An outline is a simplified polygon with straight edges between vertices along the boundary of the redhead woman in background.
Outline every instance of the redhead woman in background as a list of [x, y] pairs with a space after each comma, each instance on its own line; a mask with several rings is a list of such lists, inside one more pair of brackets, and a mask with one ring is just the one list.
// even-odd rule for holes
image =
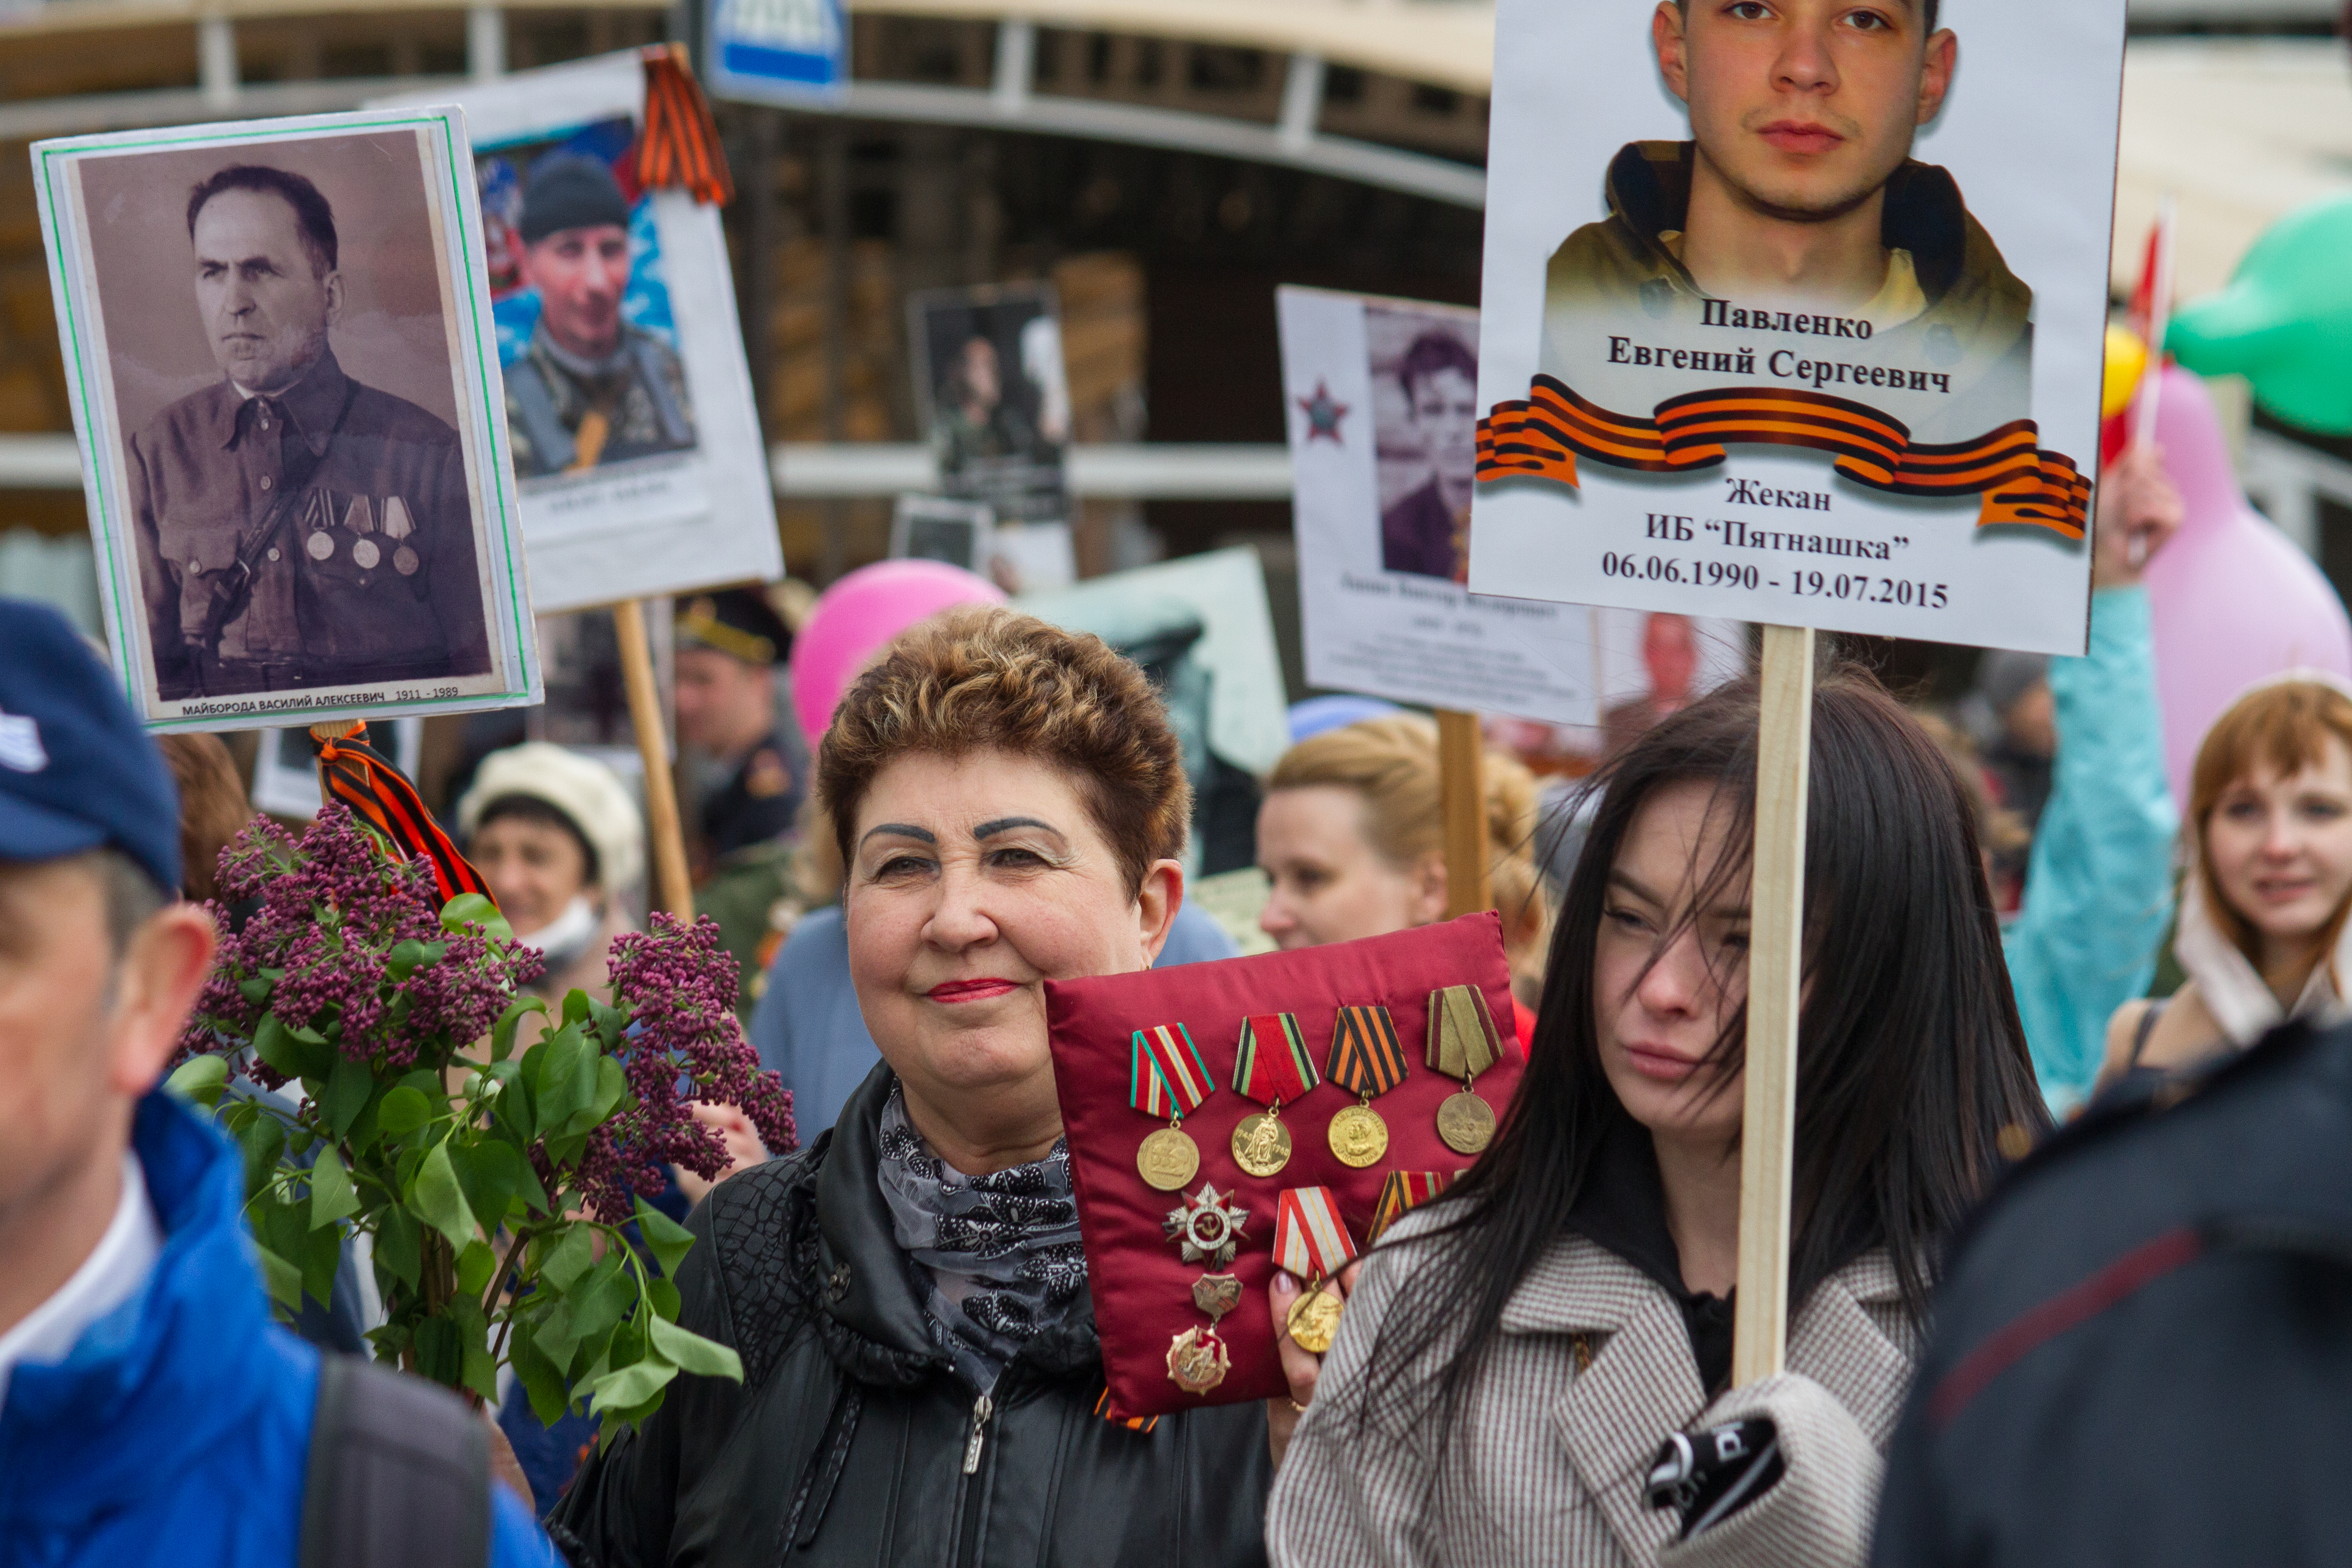
[[2352, 694], [2330, 678], [2299, 673], [2253, 687], [2221, 715], [2202, 741], [2193, 768], [2187, 821], [2191, 856], [2173, 948], [2188, 980], [2170, 998], [2127, 1002], [2115, 1013], [2098, 1088], [2162, 1078], [2249, 1047], [2269, 1029], [2293, 1017], [2330, 1023], [2346, 1016], [2352, 953], [2347, 951], [2347, 910], [2352, 910]]

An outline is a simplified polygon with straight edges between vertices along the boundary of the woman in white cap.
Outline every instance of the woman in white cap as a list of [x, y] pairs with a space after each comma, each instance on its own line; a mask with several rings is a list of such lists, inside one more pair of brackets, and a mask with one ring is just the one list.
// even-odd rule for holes
[[608, 983], [604, 961], [614, 936], [634, 928], [619, 895], [643, 874], [644, 831], [637, 808], [616, 774], [601, 763], [548, 742], [530, 742], [487, 756], [457, 810], [468, 857], [484, 876], [518, 938], [545, 954], [546, 974], [530, 989], [556, 998], [577, 988], [601, 996]]

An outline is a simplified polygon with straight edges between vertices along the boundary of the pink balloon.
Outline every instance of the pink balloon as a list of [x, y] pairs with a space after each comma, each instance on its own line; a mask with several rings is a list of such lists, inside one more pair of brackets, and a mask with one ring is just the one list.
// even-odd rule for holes
[[2252, 683], [2294, 667], [2312, 667], [2352, 678], [2352, 624], [2336, 591], [2311, 559], [2250, 506], [2233, 473], [2218, 417], [2200, 376], [2174, 367], [2164, 372], [2156, 437], [2184, 506], [2184, 525], [2145, 572], [2152, 608], [2158, 695], [2164, 720], [2168, 775], [2176, 800], [2185, 808], [2196, 749], [2213, 720]]
[[908, 559], [886, 560], [852, 571], [835, 582], [820, 596], [794, 639], [791, 662], [792, 698], [803, 733], [813, 745], [824, 733], [846, 687], [875, 654], [913, 625], [949, 608], [970, 603], [1004, 603], [1005, 592], [979, 575], [943, 562]]

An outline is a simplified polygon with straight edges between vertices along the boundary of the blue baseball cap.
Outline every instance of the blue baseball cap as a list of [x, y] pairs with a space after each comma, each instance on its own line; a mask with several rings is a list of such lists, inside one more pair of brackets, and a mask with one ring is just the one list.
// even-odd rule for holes
[[89, 651], [73, 627], [53, 609], [31, 601], [0, 598], [0, 862], [43, 862], [110, 846], [140, 864], [166, 894], [175, 894], [183, 882], [177, 789], [163, 757], [132, 714], [110, 671]]

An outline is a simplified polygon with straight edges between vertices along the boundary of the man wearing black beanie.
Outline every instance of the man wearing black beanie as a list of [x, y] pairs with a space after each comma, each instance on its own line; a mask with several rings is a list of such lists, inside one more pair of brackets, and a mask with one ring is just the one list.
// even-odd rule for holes
[[516, 471], [522, 477], [573, 472], [695, 445], [695, 435], [681, 362], [670, 346], [623, 319], [621, 307], [630, 277], [629, 204], [608, 165], [583, 154], [560, 152], [543, 156], [529, 172], [520, 222], [522, 279], [538, 296], [541, 312], [524, 357], [505, 370], [508, 413]]

